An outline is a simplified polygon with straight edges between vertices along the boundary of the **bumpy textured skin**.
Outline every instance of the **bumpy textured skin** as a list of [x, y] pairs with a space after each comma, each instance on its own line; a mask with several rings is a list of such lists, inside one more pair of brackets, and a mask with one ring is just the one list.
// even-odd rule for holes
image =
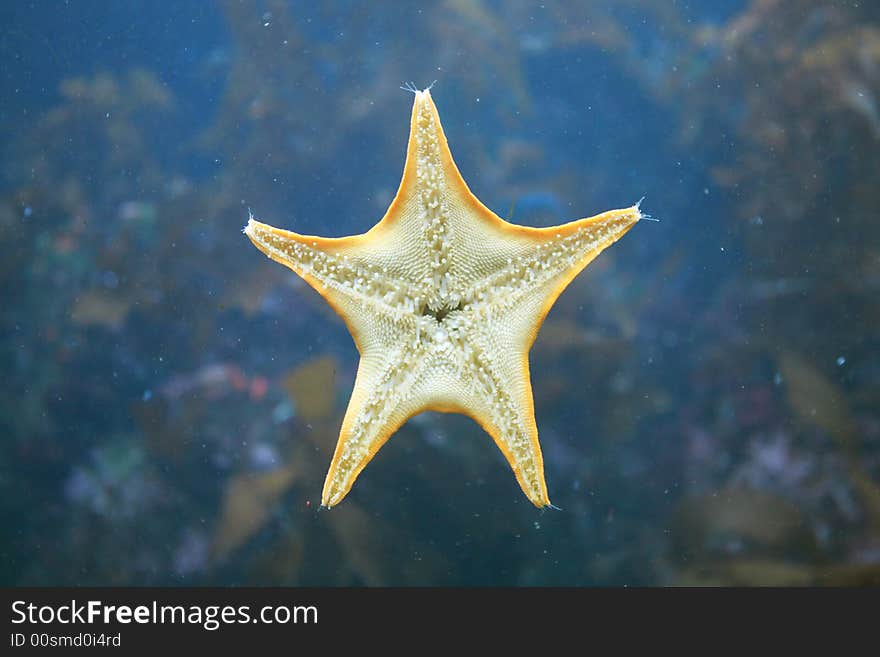
[[538, 507], [549, 506], [531, 391], [528, 354], [545, 316], [563, 289], [592, 260], [642, 218], [638, 205], [549, 228], [514, 226], [495, 215], [471, 193], [454, 163], [429, 90], [415, 92], [406, 162], [399, 191], [383, 219], [365, 234], [341, 238], [305, 236], [250, 220], [244, 232], [264, 254], [295, 271], [323, 296], [348, 325], [361, 357], [354, 388], [322, 493], [322, 505], [330, 507], [340, 503], [372, 456], [407, 419], [425, 410], [463, 413], [475, 419], [492, 437], [509, 462], [524, 493]]

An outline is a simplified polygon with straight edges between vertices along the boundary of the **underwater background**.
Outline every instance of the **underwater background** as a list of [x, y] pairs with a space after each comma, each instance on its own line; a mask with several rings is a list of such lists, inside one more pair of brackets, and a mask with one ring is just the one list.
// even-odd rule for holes
[[[473, 0], [400, 4], [132, 0], [128, 2], [8, 2], [0, 5], [0, 368], [0, 585], [682, 585], [847, 585], [880, 583], [880, 3], [783, 0], [544, 2]], [[269, 261], [240, 233], [250, 211], [269, 224], [330, 237], [365, 232], [386, 212], [402, 173], [412, 96], [398, 87], [410, 80], [432, 89], [455, 160], [476, 196], [515, 224], [550, 225], [642, 202], [659, 223], [642, 222], [575, 279], [550, 313], [531, 352], [532, 387], [550, 497], [562, 511], [538, 511], [527, 501], [491, 438], [464, 416], [428, 413], [412, 419], [378, 453], [340, 506], [321, 511], [320, 493], [357, 367], [357, 351], [341, 319], [295, 274]]]

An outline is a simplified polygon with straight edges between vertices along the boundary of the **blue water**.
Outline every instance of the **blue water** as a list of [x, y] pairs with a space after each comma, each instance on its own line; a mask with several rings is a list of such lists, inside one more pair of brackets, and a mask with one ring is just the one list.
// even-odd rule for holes
[[[0, 511], [3, 584], [610, 585], [876, 583], [880, 566], [880, 432], [876, 175], [880, 158], [880, 17], [874, 8], [830, 3], [667, 2], [507, 3], [474, 0], [401, 6], [228, 2], [17, 2], [0, 6], [0, 211], [3, 297], [0, 400]], [[240, 232], [249, 216], [303, 233], [338, 237], [367, 231], [384, 214], [401, 178], [412, 96], [398, 87], [411, 80], [432, 89], [455, 160], [474, 194], [512, 223], [548, 226], [636, 203], [659, 221], [640, 223], [575, 280], [551, 311], [530, 356], [536, 415], [553, 511], [532, 508], [488, 434], [463, 416], [428, 413], [411, 420], [379, 451], [340, 506], [319, 510], [321, 487], [354, 379], [358, 355], [342, 321], [299, 278], [263, 257]]]

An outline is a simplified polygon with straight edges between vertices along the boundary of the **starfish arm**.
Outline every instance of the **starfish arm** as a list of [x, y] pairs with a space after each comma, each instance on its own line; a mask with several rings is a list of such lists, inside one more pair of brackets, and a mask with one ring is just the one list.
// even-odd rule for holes
[[411, 116], [410, 129], [403, 175], [395, 198], [382, 221], [371, 230], [381, 231], [396, 223], [409, 223], [424, 222], [424, 215], [434, 216], [445, 213], [438, 212], [445, 201], [454, 204], [458, 202], [476, 200], [460, 173], [452, 157], [439, 115], [429, 90], [415, 91]]
[[419, 411], [419, 404], [412, 391], [425, 369], [423, 360], [411, 358], [413, 344], [406, 343], [387, 350], [373, 349], [361, 357], [351, 398], [342, 425], [338, 441], [325, 481], [322, 493], [322, 505], [329, 508], [339, 503], [349, 491], [360, 473], [390, 436], [410, 417]]
[[430, 91], [415, 91], [405, 166], [398, 192], [384, 218], [367, 233], [395, 253], [406, 251], [410, 268], [405, 274], [418, 286], [421, 303], [432, 309], [457, 306], [462, 299], [457, 293], [475, 277], [483, 273], [485, 261], [477, 251], [489, 242], [499, 258], [505, 258], [529, 243], [513, 244], [516, 240], [505, 223], [475, 197], [461, 175], [453, 158]]
[[382, 237], [381, 242], [395, 252], [405, 251], [408, 255], [409, 270], [404, 274], [418, 286], [420, 305], [428, 305], [435, 309], [447, 303], [447, 297], [455, 283], [449, 272], [452, 259], [450, 233], [453, 229], [456, 211], [464, 204], [484, 207], [469, 191], [453, 159], [435, 106], [429, 90], [415, 91], [404, 171], [398, 191], [386, 215], [368, 234], [375, 238]]
[[489, 313], [503, 312], [525, 302], [527, 296], [538, 300], [539, 304], [532, 313], [519, 313], [529, 318], [531, 325], [525, 333], [528, 337], [526, 349], [531, 346], [544, 319], [560, 294], [577, 275], [606, 248], [623, 236], [642, 216], [637, 204], [628, 208], [611, 211], [558, 226], [542, 228], [517, 227], [522, 235], [527, 235], [531, 245], [515, 257], [511, 257], [491, 274], [477, 281], [465, 292], [465, 296], [473, 301], [478, 312]]
[[361, 337], [370, 332], [377, 318], [414, 326], [413, 313], [416, 309], [417, 292], [412, 285], [389, 274], [387, 266], [379, 255], [370, 258], [369, 240], [363, 235], [340, 238], [330, 238], [303, 235], [264, 224], [251, 218], [244, 231], [257, 248], [269, 257], [291, 269], [299, 275], [323, 297], [345, 321], [360, 351]]
[[523, 357], [516, 349], [490, 350], [489, 345], [481, 346], [485, 339], [478, 339], [474, 341], [463, 373], [471, 391], [469, 402], [462, 407], [463, 411], [477, 421], [492, 438], [510, 465], [523, 492], [536, 507], [542, 508], [550, 505], [544, 474], [543, 459], [538, 437], [527, 357]]

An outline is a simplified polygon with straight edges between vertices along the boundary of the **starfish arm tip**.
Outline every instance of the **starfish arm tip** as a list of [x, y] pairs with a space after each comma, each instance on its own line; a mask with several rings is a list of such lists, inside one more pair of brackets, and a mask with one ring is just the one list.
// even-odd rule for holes
[[346, 493], [340, 494], [338, 490], [333, 492], [327, 491], [322, 494], [321, 506], [324, 508], [329, 509], [337, 505], [342, 499]]
[[252, 211], [248, 207], [248, 219], [247, 223], [242, 230], [242, 232], [250, 237], [252, 237], [255, 231], [255, 224], [257, 223], [254, 218]]
[[437, 82], [437, 80], [433, 80], [425, 89], [420, 89], [416, 86], [414, 82], [410, 81], [400, 86], [400, 89], [411, 92], [417, 97], [423, 94], [427, 94], [430, 95], [430, 91]]
[[643, 219], [648, 221], [659, 222], [659, 219], [641, 210], [641, 205], [645, 198], [645, 196], [642, 196], [637, 203], [632, 206], [634, 208], [636, 215], [636, 222]]
[[265, 237], [269, 233], [273, 230], [271, 226], [265, 224], [254, 218], [253, 214], [249, 212], [248, 221], [242, 231], [246, 235], [255, 243], [260, 243]]

